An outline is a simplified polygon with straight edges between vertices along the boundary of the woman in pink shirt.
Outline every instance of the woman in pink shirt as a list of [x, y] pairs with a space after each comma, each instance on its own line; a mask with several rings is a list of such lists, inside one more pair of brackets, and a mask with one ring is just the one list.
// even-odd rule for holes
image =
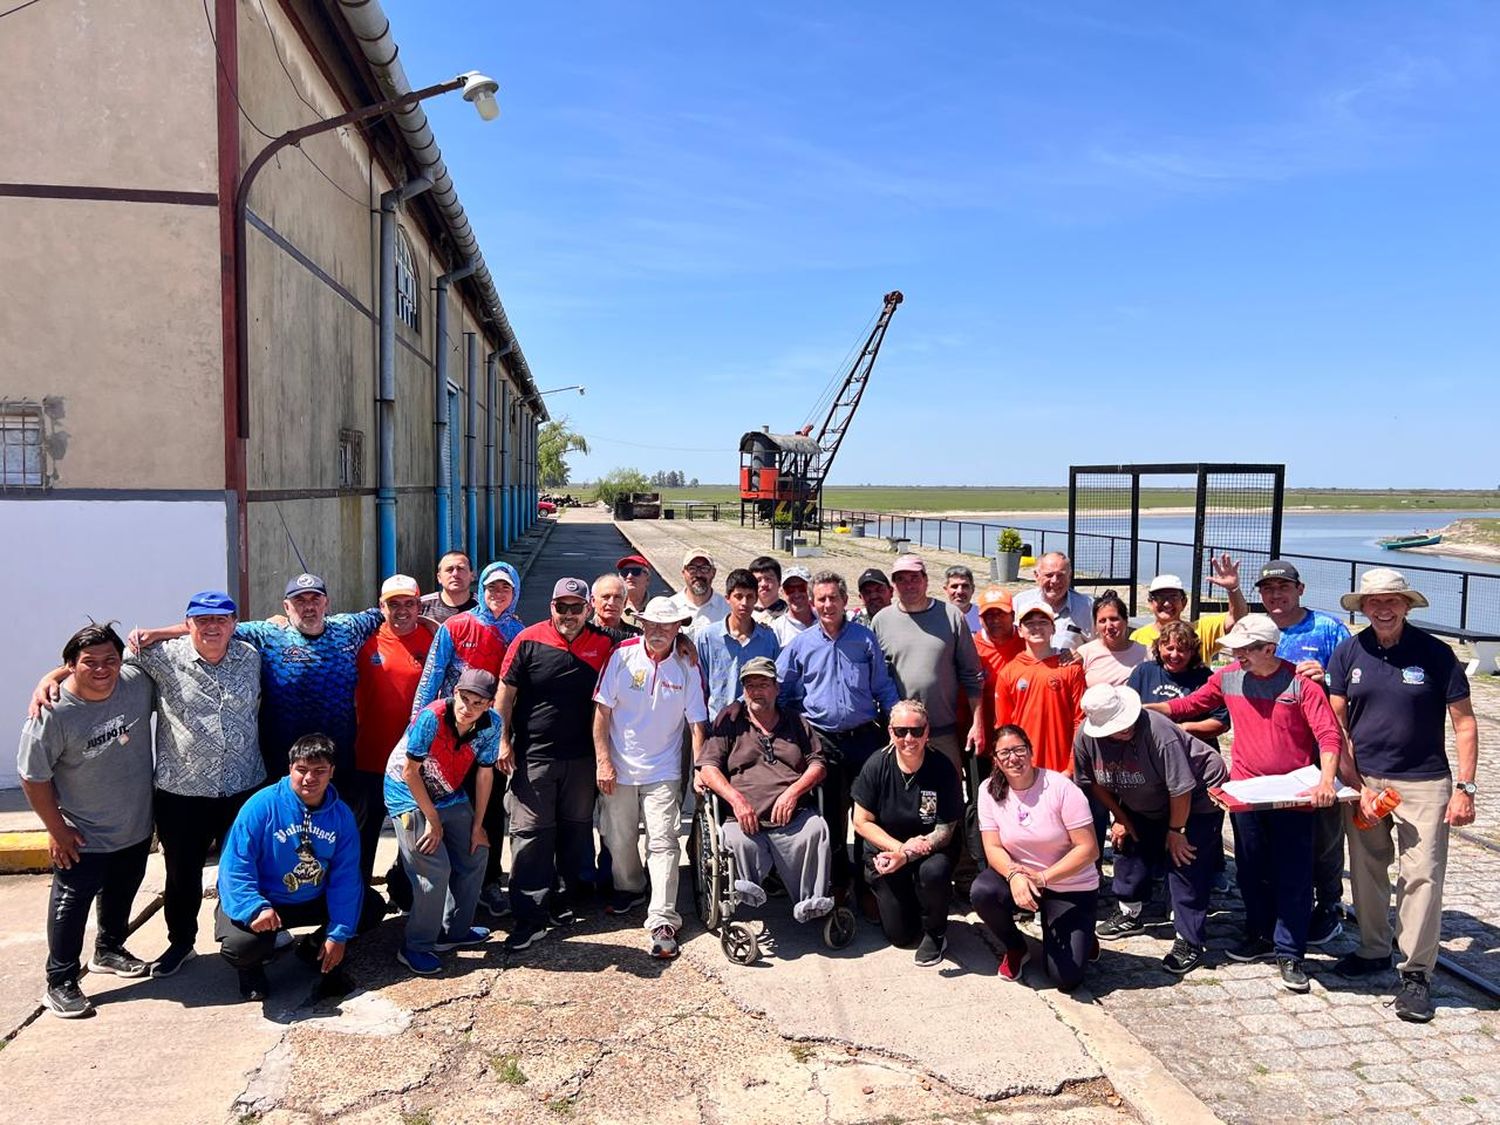
[[1131, 639], [1127, 607], [1114, 589], [1108, 589], [1093, 602], [1094, 638], [1077, 648], [1077, 655], [1083, 665], [1086, 685], [1090, 687], [1100, 684], [1122, 686], [1126, 684], [1133, 670], [1148, 659], [1149, 651], [1145, 645]]
[[1100, 853], [1086, 796], [1066, 775], [1035, 766], [1031, 743], [1021, 727], [1007, 724], [997, 731], [991, 776], [978, 797], [978, 817], [988, 866], [974, 881], [969, 898], [973, 908], [1006, 947], [997, 971], [1003, 980], [1017, 981], [1031, 953], [1014, 919], [1019, 911], [1039, 913], [1043, 932], [1042, 949], [1046, 970], [1061, 991], [1072, 991], [1082, 980], [1085, 964], [1099, 955], [1094, 929], [1099, 882], [1095, 862]]

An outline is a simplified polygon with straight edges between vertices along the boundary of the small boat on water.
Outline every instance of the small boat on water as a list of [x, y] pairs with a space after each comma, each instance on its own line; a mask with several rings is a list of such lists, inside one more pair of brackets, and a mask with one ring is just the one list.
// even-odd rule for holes
[[1421, 532], [1408, 535], [1392, 537], [1377, 540], [1377, 545], [1383, 549], [1390, 550], [1395, 550], [1434, 545], [1439, 544], [1443, 538], [1441, 533], [1431, 532]]

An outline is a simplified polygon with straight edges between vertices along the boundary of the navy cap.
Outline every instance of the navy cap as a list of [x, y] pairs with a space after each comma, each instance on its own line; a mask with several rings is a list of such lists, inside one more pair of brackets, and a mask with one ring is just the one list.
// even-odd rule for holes
[[1274, 559], [1267, 562], [1261, 569], [1259, 577], [1255, 583], [1257, 587], [1264, 582], [1271, 580], [1283, 580], [1299, 584], [1301, 583], [1300, 575], [1296, 567], [1289, 562], [1279, 559]]
[[215, 615], [237, 616], [237, 605], [225, 591], [207, 590], [194, 594], [189, 601], [186, 612], [187, 617]]
[[284, 594], [284, 598], [291, 598], [298, 594], [308, 592], [320, 593], [327, 596], [327, 589], [324, 581], [321, 577], [308, 573], [304, 573], [296, 576], [287, 582]]

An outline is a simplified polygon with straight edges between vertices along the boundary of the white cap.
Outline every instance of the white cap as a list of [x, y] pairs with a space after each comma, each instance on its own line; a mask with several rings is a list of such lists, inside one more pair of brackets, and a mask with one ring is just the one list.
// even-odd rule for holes
[[382, 585], [379, 600], [383, 601], [390, 597], [401, 596], [420, 597], [420, 586], [414, 578], [403, 574], [396, 574], [387, 578]]
[[1280, 631], [1271, 617], [1265, 614], [1253, 613], [1238, 620], [1231, 631], [1219, 639], [1218, 646], [1235, 651], [1252, 645], [1266, 643], [1275, 644], [1279, 642]]
[[805, 583], [810, 585], [811, 573], [806, 567], [799, 565], [795, 565], [787, 568], [783, 571], [782, 578], [782, 585], [784, 586], [788, 580], [799, 579]]
[[1161, 591], [1175, 591], [1186, 592], [1186, 588], [1181, 578], [1173, 574], [1160, 574], [1152, 579], [1148, 587], [1148, 595]]

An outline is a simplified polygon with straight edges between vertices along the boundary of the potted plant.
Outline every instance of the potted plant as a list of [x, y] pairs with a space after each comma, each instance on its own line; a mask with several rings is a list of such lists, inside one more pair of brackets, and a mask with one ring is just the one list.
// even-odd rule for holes
[[991, 576], [993, 580], [1003, 582], [1013, 582], [1018, 581], [1023, 542], [1019, 532], [1013, 528], [1004, 528], [997, 538], [997, 551], [991, 562]]

